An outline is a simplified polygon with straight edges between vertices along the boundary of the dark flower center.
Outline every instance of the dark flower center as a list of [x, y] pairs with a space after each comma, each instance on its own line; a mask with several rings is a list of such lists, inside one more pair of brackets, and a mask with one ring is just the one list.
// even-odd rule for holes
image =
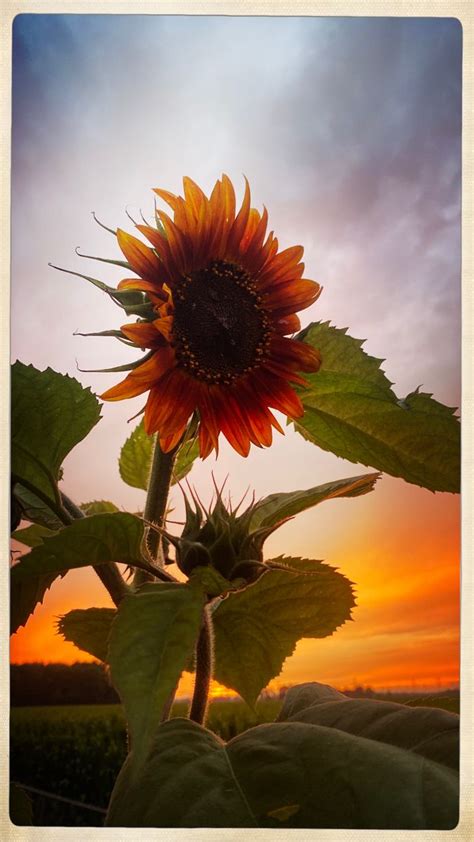
[[194, 376], [209, 383], [222, 383], [228, 385], [240, 376], [250, 371], [262, 362], [268, 349], [270, 334], [270, 324], [263, 308], [253, 279], [242, 267], [222, 260], [216, 260], [204, 269], [194, 271], [183, 278], [174, 295], [175, 310], [173, 333], [178, 360]]

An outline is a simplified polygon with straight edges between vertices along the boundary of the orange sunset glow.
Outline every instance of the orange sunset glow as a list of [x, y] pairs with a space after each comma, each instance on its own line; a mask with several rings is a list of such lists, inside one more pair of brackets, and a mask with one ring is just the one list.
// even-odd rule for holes
[[[269, 557], [276, 557], [290, 547], [292, 553], [321, 558], [339, 569], [355, 583], [358, 600], [352, 619], [327, 639], [300, 641], [293, 655], [285, 661], [282, 673], [268, 687], [274, 691], [282, 686], [315, 680], [341, 687], [368, 685], [374, 688], [440, 688], [457, 686], [459, 678], [459, 500], [453, 495], [431, 493], [385, 476], [378, 483], [374, 492], [356, 500], [327, 501], [315, 509], [298, 516], [268, 541]], [[75, 608], [111, 606], [110, 598], [92, 570], [69, 572], [65, 578], [56, 582], [27, 624], [12, 638], [11, 656], [14, 663], [93, 661], [91, 657], [55, 633], [55, 618]], [[192, 690], [192, 675], [184, 674], [180, 686], [180, 695], [188, 695]], [[216, 684], [212, 695], [234, 695]], [[346, 524], [342, 535], [337, 528], [339, 521]]]

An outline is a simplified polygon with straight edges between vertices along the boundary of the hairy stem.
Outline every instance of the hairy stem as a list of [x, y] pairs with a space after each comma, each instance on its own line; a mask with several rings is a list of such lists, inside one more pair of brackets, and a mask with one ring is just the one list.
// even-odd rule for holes
[[171, 712], [172, 708], [175, 698], [179, 682], [179, 678], [175, 685], [168, 698], [163, 708], [161, 719], [161, 723], [167, 721], [170, 717]]
[[[115, 605], [118, 606], [128, 590], [126, 583], [125, 583], [115, 562], [111, 562], [106, 564], [94, 565], [93, 568], [107, 590]], [[81, 509], [65, 494], [61, 492], [61, 498], [64, 509], [72, 519], [79, 519], [85, 516]]]
[[[150, 477], [144, 513], [144, 520], [152, 523], [159, 527], [163, 525], [174, 464], [179, 445], [169, 453], [162, 452], [157, 436], [154, 447]], [[161, 537], [157, 530], [150, 529], [146, 538], [146, 547], [151, 560], [161, 566], [159, 557], [161, 548]], [[136, 570], [133, 584], [137, 586], [152, 579], [151, 575], [140, 570]]]
[[203, 623], [198, 640], [196, 650], [196, 668], [194, 692], [189, 717], [193, 721], [199, 724], [203, 724], [206, 716], [210, 684], [212, 676], [212, 662], [213, 658], [212, 639], [212, 628], [210, 616], [205, 607], [203, 617]]

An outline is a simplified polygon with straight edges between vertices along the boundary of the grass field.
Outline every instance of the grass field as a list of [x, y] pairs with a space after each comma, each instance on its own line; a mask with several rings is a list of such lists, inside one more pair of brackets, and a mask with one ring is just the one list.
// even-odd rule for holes
[[[126, 756], [127, 746], [125, 720], [121, 705], [71, 705], [67, 706], [30, 707], [12, 708], [10, 721], [11, 741], [11, 780], [44, 791], [105, 810], [117, 775]], [[279, 700], [263, 700], [258, 702], [255, 715], [242, 701], [216, 701], [211, 702], [207, 726], [227, 741], [248, 727], [275, 719], [281, 706]], [[101, 826], [104, 816], [99, 812], [29, 792], [33, 802], [35, 824], [58, 826]], [[173, 716], [186, 716], [187, 702], [177, 702], [173, 709]]]
[[[94, 810], [28, 791], [33, 803], [34, 824], [46, 826], [101, 826], [110, 795], [118, 772], [126, 756], [127, 744], [125, 721], [121, 705], [80, 705], [12, 708], [10, 721], [11, 743], [11, 780], [71, 800], [100, 809]], [[227, 741], [246, 728], [276, 719], [282, 703], [276, 699], [264, 699], [258, 702], [254, 713], [240, 700], [214, 700], [210, 705], [207, 726]], [[407, 696], [384, 696], [392, 701], [441, 707], [457, 713], [459, 702], [458, 698], [424, 697], [411, 698]], [[173, 716], [186, 716], [187, 702], [177, 702], [173, 709]]]

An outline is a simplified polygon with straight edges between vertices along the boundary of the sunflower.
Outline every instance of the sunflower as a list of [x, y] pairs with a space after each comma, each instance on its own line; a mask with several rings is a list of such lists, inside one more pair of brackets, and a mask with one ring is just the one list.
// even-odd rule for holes
[[246, 457], [251, 445], [270, 446], [273, 428], [283, 432], [270, 407], [295, 420], [303, 414], [303, 406], [292, 385], [306, 383], [299, 372], [316, 372], [321, 364], [318, 351], [291, 337], [301, 326], [296, 312], [311, 305], [321, 293], [319, 284], [303, 278], [302, 246], [294, 246], [279, 252], [273, 231], [266, 236], [268, 215], [265, 207], [261, 215], [251, 204], [248, 182], [241, 208], [236, 213], [236, 199], [231, 181], [226, 175], [216, 182], [209, 199], [190, 178], [183, 178], [184, 198], [160, 189], [153, 191], [171, 207], [175, 219], [158, 210], [156, 227], [140, 224], [136, 226], [152, 246], [119, 229], [116, 233], [119, 246], [137, 278], [123, 280], [117, 288], [145, 292], [153, 305], [155, 318], [121, 326], [122, 334], [141, 349], [150, 349], [143, 361], [124, 380], [101, 395], [104, 400], [121, 400], [149, 392], [144, 412], [144, 423], [147, 434], [158, 433], [161, 450], [170, 452], [180, 441], [192, 416], [198, 421], [200, 452], [203, 458], [217, 447], [221, 431], [235, 450]]

